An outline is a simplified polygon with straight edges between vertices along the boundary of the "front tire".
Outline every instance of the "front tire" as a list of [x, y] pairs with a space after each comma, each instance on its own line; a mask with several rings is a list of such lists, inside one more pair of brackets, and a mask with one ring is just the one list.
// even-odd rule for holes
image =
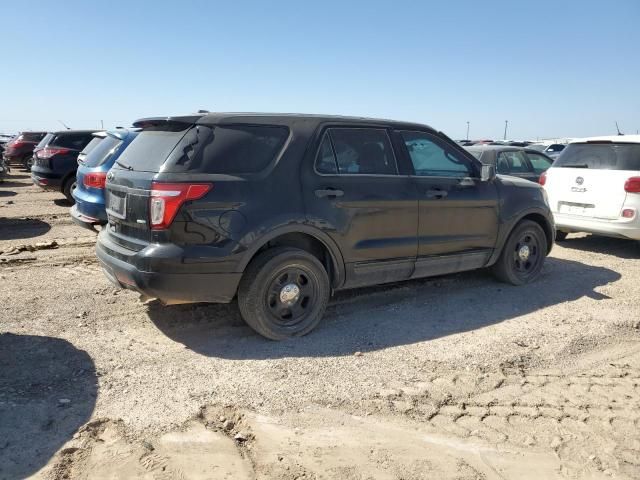
[[498, 260], [492, 268], [494, 275], [501, 281], [515, 285], [522, 285], [532, 282], [538, 278], [541, 272], [548, 249], [546, 236], [540, 225], [533, 221], [525, 220], [517, 224], [509, 236]]
[[246, 269], [239, 286], [238, 295], [238, 302], [241, 314], [246, 323], [260, 335], [273, 340], [280, 340], [307, 334], [317, 326], [325, 311], [330, 295], [330, 286], [327, 271], [317, 258], [304, 250], [288, 247], [276, 247], [263, 252], [253, 259]]

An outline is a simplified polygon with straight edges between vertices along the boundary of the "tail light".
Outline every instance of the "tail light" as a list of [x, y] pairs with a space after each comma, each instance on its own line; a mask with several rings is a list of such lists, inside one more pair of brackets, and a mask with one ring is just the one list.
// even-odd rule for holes
[[106, 172], [92, 172], [84, 175], [83, 182], [84, 186], [89, 188], [104, 189], [106, 181]]
[[630, 177], [630, 178], [626, 180], [624, 187], [625, 191], [629, 193], [640, 193], [640, 177]]
[[46, 147], [37, 151], [37, 156], [42, 159], [48, 159], [54, 156], [54, 155], [70, 153], [70, 149], [62, 147]]
[[167, 229], [170, 226], [180, 208], [185, 201], [194, 200], [201, 198], [213, 188], [213, 184], [191, 183], [168, 183], [152, 182], [150, 202], [150, 222], [153, 230]]
[[538, 183], [543, 186], [546, 184], [547, 177], [547, 173], [546, 171], [542, 173], [539, 178]]
[[632, 219], [635, 215], [635, 211], [636, 210], [627, 208], [622, 210], [622, 215], [621, 213], [622, 218]]
[[19, 148], [27, 144], [26, 143], [26, 142], [19, 140], [15, 140], [11, 142], [6, 146], [13, 148]]

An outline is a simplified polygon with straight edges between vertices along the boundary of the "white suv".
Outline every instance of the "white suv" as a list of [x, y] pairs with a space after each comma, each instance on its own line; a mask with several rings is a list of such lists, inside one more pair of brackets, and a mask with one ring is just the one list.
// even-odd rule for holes
[[558, 240], [563, 240], [569, 232], [587, 232], [602, 235], [640, 240], [640, 135], [596, 137], [577, 140], [569, 144], [554, 163], [540, 178], [540, 183], [544, 185], [555, 220]]

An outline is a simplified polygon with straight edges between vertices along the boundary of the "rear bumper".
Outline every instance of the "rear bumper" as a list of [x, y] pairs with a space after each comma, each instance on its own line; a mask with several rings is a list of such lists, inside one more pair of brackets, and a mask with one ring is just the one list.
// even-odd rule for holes
[[106, 220], [104, 220], [86, 215], [78, 210], [78, 204], [76, 203], [70, 210], [70, 214], [74, 223], [84, 228], [94, 230], [95, 225], [102, 225], [106, 224]]
[[[96, 247], [96, 252], [106, 277], [114, 284], [119, 287], [134, 290], [148, 297], [159, 299], [166, 303], [197, 303], [201, 302], [216, 303], [228, 303], [234, 299], [242, 273], [193, 273], [185, 272], [177, 273], [142, 271], [136, 267], [136, 256], [145, 255], [144, 250], [140, 252], [127, 251], [130, 258], [126, 261], [122, 259], [125, 254], [125, 250], [109, 241], [106, 230], [99, 235]], [[115, 249], [119, 250], [116, 255], [121, 258], [116, 258]]]
[[62, 187], [62, 176], [53, 172], [40, 169], [36, 169], [32, 168], [31, 173], [31, 177], [34, 184], [48, 190], [55, 190], [60, 191]]
[[635, 219], [629, 220], [609, 220], [554, 213], [554, 218], [557, 230], [568, 232], [585, 232], [599, 235], [640, 240], [640, 219], [637, 215]]

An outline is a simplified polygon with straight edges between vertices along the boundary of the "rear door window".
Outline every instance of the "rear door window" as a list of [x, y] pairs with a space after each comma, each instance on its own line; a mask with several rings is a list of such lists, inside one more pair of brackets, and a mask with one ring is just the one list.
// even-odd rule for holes
[[553, 168], [583, 168], [609, 170], [619, 170], [640, 171], [640, 144], [603, 142], [599, 143], [594, 142], [592, 143], [576, 143], [570, 144], [565, 148], [560, 156], [553, 164]]
[[108, 135], [98, 143], [85, 158], [84, 165], [88, 167], [94, 168], [102, 165], [108, 161], [118, 149], [122, 143], [120, 139]]
[[318, 173], [325, 174], [337, 174], [338, 172], [337, 164], [336, 160], [328, 133], [327, 132], [324, 136], [317, 154], [315, 166]]
[[384, 175], [397, 175], [398, 172], [392, 147], [387, 133], [384, 129], [362, 128], [330, 128], [328, 131], [336, 158], [337, 169], [339, 174]]

